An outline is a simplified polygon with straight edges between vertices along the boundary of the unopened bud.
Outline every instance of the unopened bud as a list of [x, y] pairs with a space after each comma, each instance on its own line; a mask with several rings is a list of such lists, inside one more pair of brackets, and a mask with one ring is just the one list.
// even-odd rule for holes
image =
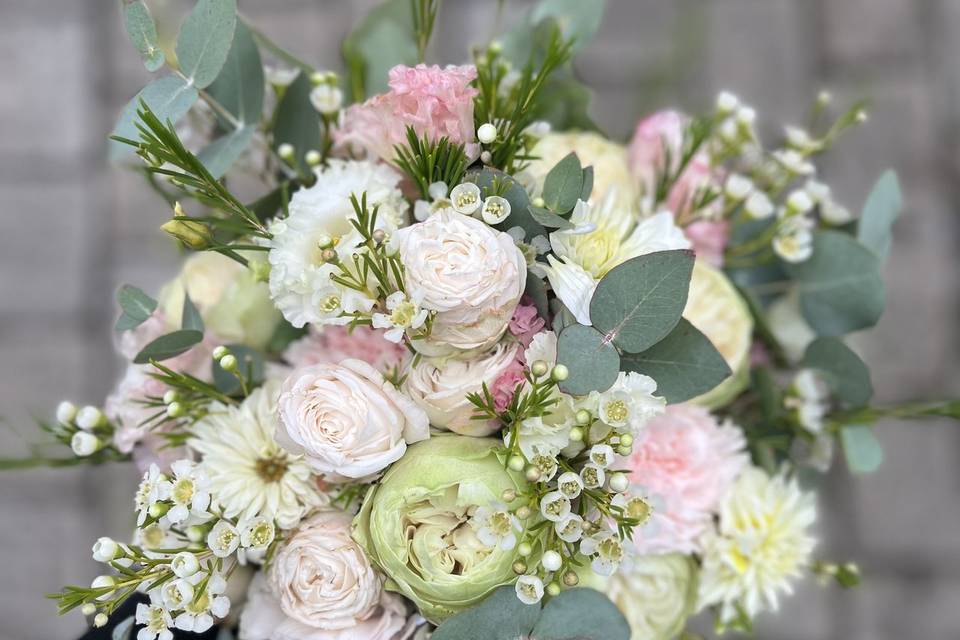
[[564, 574], [563, 579], [564, 585], [571, 587], [576, 586], [579, 582], [579, 578], [578, 574], [573, 571], [569, 571]]
[[63, 401], [58, 404], [56, 411], [56, 418], [58, 422], [64, 425], [68, 425], [73, 422], [77, 415], [78, 409], [74, 404], [68, 401]]
[[569, 435], [569, 439], [573, 442], [581, 442], [584, 438], [584, 432], [582, 428], [575, 426], [570, 429]]
[[561, 590], [561, 586], [556, 582], [551, 582], [546, 586], [545, 590], [548, 596], [554, 597], [560, 594]]
[[561, 382], [567, 379], [569, 375], [569, 370], [565, 365], [561, 364], [556, 364], [553, 368], [551, 372], [551, 378], [557, 382]]
[[502, 492], [501, 497], [502, 500], [507, 503], [513, 502], [517, 497], [516, 491], [512, 489], [507, 489]]
[[538, 482], [541, 476], [541, 471], [535, 466], [532, 465], [527, 467], [525, 471], [525, 475], [526, 479], [530, 482]]
[[312, 167], [316, 166], [320, 164], [322, 160], [322, 156], [319, 151], [315, 150], [309, 150], [305, 155], [305, 160], [308, 165]]
[[238, 363], [236, 358], [233, 354], [229, 354], [219, 359], [219, 363], [220, 367], [226, 371], [231, 372], [235, 372], [237, 369]]
[[527, 569], [527, 566], [525, 562], [519, 560], [514, 562], [512, 566], [513, 571], [518, 575], [522, 575], [526, 573]]
[[372, 240], [378, 244], [382, 243], [386, 240], [387, 236], [386, 232], [381, 229], [376, 229], [372, 234]]
[[107, 624], [108, 620], [108, 616], [103, 613], [98, 613], [94, 618], [93, 622], [93, 626], [97, 628], [103, 627]]
[[[191, 220], [172, 219], [161, 225], [161, 229], [190, 248], [200, 250], [207, 248], [211, 244], [212, 235], [208, 226], [200, 222]], [[178, 217], [185, 216], [180, 204], [176, 203], [174, 209], [174, 215]]]
[[167, 407], [166, 412], [169, 417], [173, 418], [177, 418], [181, 417], [185, 415], [186, 411], [183, 405], [179, 402], [171, 402]]
[[278, 146], [277, 151], [278, 155], [283, 159], [287, 161], [291, 161], [295, 155], [295, 149], [292, 144], [287, 143], [283, 143]]
[[511, 470], [518, 472], [523, 471], [526, 463], [523, 457], [518, 455], [513, 455], [508, 461], [508, 465]]
[[173, 403], [177, 401], [179, 397], [178, 391], [171, 389], [164, 393], [163, 398], [163, 402], [168, 405]]
[[584, 409], [579, 409], [575, 415], [575, 419], [577, 424], [583, 426], [589, 424], [592, 420], [592, 415], [588, 410]]
[[531, 368], [531, 372], [536, 376], [542, 376], [546, 374], [548, 370], [548, 366], [546, 362], [542, 360], [537, 360], [532, 364]]
[[256, 282], [268, 282], [271, 270], [271, 265], [265, 260], [252, 260], [248, 262], [248, 267], [251, 272], [253, 277]]
[[92, 603], [87, 603], [82, 606], [81, 611], [82, 615], [88, 616], [92, 615], [97, 611], [96, 606]]
[[228, 347], [221, 345], [215, 348], [212, 353], [212, 357], [217, 360], [219, 360], [230, 353]]

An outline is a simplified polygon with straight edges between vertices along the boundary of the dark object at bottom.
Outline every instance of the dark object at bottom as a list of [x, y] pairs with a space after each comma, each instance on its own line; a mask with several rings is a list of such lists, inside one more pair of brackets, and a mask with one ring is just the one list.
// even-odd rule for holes
[[[79, 640], [112, 640], [112, 634], [115, 627], [126, 619], [135, 615], [137, 603], [148, 603], [148, 597], [139, 594], [127, 599], [111, 616], [105, 627], [89, 629]], [[215, 640], [220, 629], [216, 626], [200, 634], [171, 629], [174, 640]], [[129, 638], [135, 640], [137, 633], [143, 626], [136, 625], [132, 628]]]

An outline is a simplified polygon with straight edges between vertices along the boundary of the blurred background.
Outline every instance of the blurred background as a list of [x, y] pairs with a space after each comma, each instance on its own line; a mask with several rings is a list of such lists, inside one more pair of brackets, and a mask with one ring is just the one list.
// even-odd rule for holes
[[[960, 251], [960, 146], [960, 1], [945, 0], [610, 0], [600, 32], [578, 61], [579, 74], [595, 91], [593, 115], [611, 137], [625, 139], [642, 113], [671, 105], [694, 111], [709, 109], [718, 90], [730, 89], [757, 108], [768, 137], [777, 135], [779, 123], [800, 121], [820, 89], [832, 91], [838, 105], [866, 96], [873, 100], [869, 125], [847, 137], [821, 164], [823, 174], [850, 208], [859, 209], [874, 179], [888, 166], [899, 170], [907, 207], [898, 225], [887, 271], [889, 307], [878, 328], [858, 342], [871, 366], [879, 402], [960, 393]], [[149, 78], [123, 32], [118, 3], [101, 0], [3, 0], [0, 7], [0, 59], [7, 60], [0, 82], [0, 415], [0, 456], [24, 453], [24, 442], [40, 438], [32, 418], [49, 417], [59, 398], [99, 405], [113, 383], [120, 365], [112, 350], [113, 294], [118, 285], [131, 282], [151, 292], [176, 273], [177, 249], [156, 229], [171, 214], [136, 176], [106, 165], [105, 142], [119, 109]], [[827, 638], [853, 640], [960, 638], [960, 426], [944, 422], [880, 424], [887, 460], [873, 476], [851, 478], [840, 463], [821, 494], [821, 558], [859, 563], [865, 584], [852, 592], [805, 582], [779, 613], [763, 616], [756, 636], [776, 640]], [[0, 474], [0, 640], [65, 640], [79, 635], [84, 622], [78, 612], [59, 619], [44, 595], [67, 583], [88, 583], [97, 573], [88, 549], [98, 535], [129, 536], [129, 507], [137, 477], [131, 465], [90, 469], [40, 470]], [[320, 68], [340, 69], [339, 44], [344, 34], [376, 0], [240, 0], [241, 11], [274, 38]], [[466, 61], [466, 46], [493, 34], [496, 1], [444, 0], [432, 58], [440, 62]], [[181, 15], [186, 0], [148, 2], [155, 13]], [[505, 20], [526, 10], [530, 2], [507, 1]]]

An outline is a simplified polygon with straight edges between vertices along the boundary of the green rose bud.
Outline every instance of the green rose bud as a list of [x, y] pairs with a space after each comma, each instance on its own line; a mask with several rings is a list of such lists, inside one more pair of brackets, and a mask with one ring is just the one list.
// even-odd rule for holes
[[[522, 492], [527, 487], [523, 475], [506, 469], [496, 453], [499, 442], [491, 439], [439, 434], [409, 447], [405, 455], [388, 470], [379, 484], [370, 489], [353, 524], [353, 536], [372, 560], [387, 576], [386, 589], [401, 593], [413, 601], [428, 620], [437, 624], [453, 614], [477, 604], [499, 586], [513, 583], [517, 579], [512, 566], [519, 558], [517, 546], [509, 550], [487, 547], [480, 542], [469, 520], [477, 506], [499, 502], [504, 491]], [[525, 527], [535, 524], [535, 518], [521, 524]], [[522, 539], [526, 531], [516, 531], [517, 538]]]

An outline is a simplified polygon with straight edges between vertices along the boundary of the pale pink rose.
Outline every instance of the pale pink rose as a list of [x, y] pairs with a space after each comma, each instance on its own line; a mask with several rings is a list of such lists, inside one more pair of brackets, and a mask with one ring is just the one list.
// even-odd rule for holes
[[524, 348], [528, 347], [534, 336], [542, 330], [545, 326], [545, 321], [538, 314], [535, 306], [525, 298], [521, 302], [514, 311], [513, 315], [508, 326], [509, 332], [522, 344]]
[[310, 467], [330, 480], [361, 479], [381, 471], [404, 454], [408, 444], [429, 438], [429, 422], [426, 414], [409, 398], [400, 392], [377, 371], [361, 360], [348, 359], [336, 364], [322, 363], [295, 370], [283, 382], [278, 405], [280, 420], [277, 435], [277, 442], [295, 454], [303, 454]]
[[708, 529], [721, 500], [748, 461], [743, 433], [739, 428], [728, 423], [720, 425], [707, 409], [692, 404], [668, 405], [665, 413], [651, 420], [635, 439], [633, 452], [626, 462], [634, 494], [646, 494], [662, 504], [655, 508], [651, 523], [645, 531], [639, 531], [633, 538], [639, 554], [694, 553], [700, 550], [698, 538]]
[[380, 371], [386, 371], [393, 368], [402, 366], [408, 358], [409, 352], [403, 345], [392, 342], [384, 338], [385, 331], [365, 326], [357, 326], [352, 331], [347, 327], [330, 325], [322, 327], [312, 325], [309, 333], [289, 345], [283, 355], [284, 360], [294, 368], [301, 368], [315, 364], [326, 363], [336, 364], [346, 359], [356, 359], [364, 361]]
[[509, 367], [498, 376], [494, 382], [491, 391], [494, 401], [495, 409], [499, 412], [503, 412], [511, 403], [519, 387], [525, 382], [524, 371], [524, 364], [521, 359], [517, 358], [512, 361]]
[[683, 231], [692, 244], [697, 257], [705, 260], [714, 267], [722, 268], [724, 260], [724, 253], [729, 240], [730, 226], [729, 222], [725, 220], [714, 221], [710, 220], [699, 220], [684, 227]]
[[335, 142], [339, 147], [364, 149], [369, 155], [391, 163], [395, 158], [395, 145], [406, 145], [406, 127], [412, 127], [420, 137], [425, 136], [433, 142], [445, 136], [453, 143], [465, 144], [468, 157], [474, 158], [480, 153], [475, 141], [473, 100], [479, 91], [469, 85], [476, 77], [476, 69], [471, 65], [442, 67], [420, 64], [415, 67], [395, 66], [389, 73], [389, 92], [371, 98], [361, 104], [351, 106], [344, 112], [342, 124], [334, 133]]
[[516, 342], [499, 342], [490, 352], [469, 359], [437, 358], [424, 357], [414, 366], [408, 366], [403, 390], [415, 404], [425, 411], [433, 426], [470, 436], [486, 436], [498, 430], [501, 425], [497, 420], [474, 420], [475, 407], [467, 398], [468, 394], [481, 393], [484, 384], [492, 391], [500, 377], [509, 370], [515, 368], [522, 349]]

